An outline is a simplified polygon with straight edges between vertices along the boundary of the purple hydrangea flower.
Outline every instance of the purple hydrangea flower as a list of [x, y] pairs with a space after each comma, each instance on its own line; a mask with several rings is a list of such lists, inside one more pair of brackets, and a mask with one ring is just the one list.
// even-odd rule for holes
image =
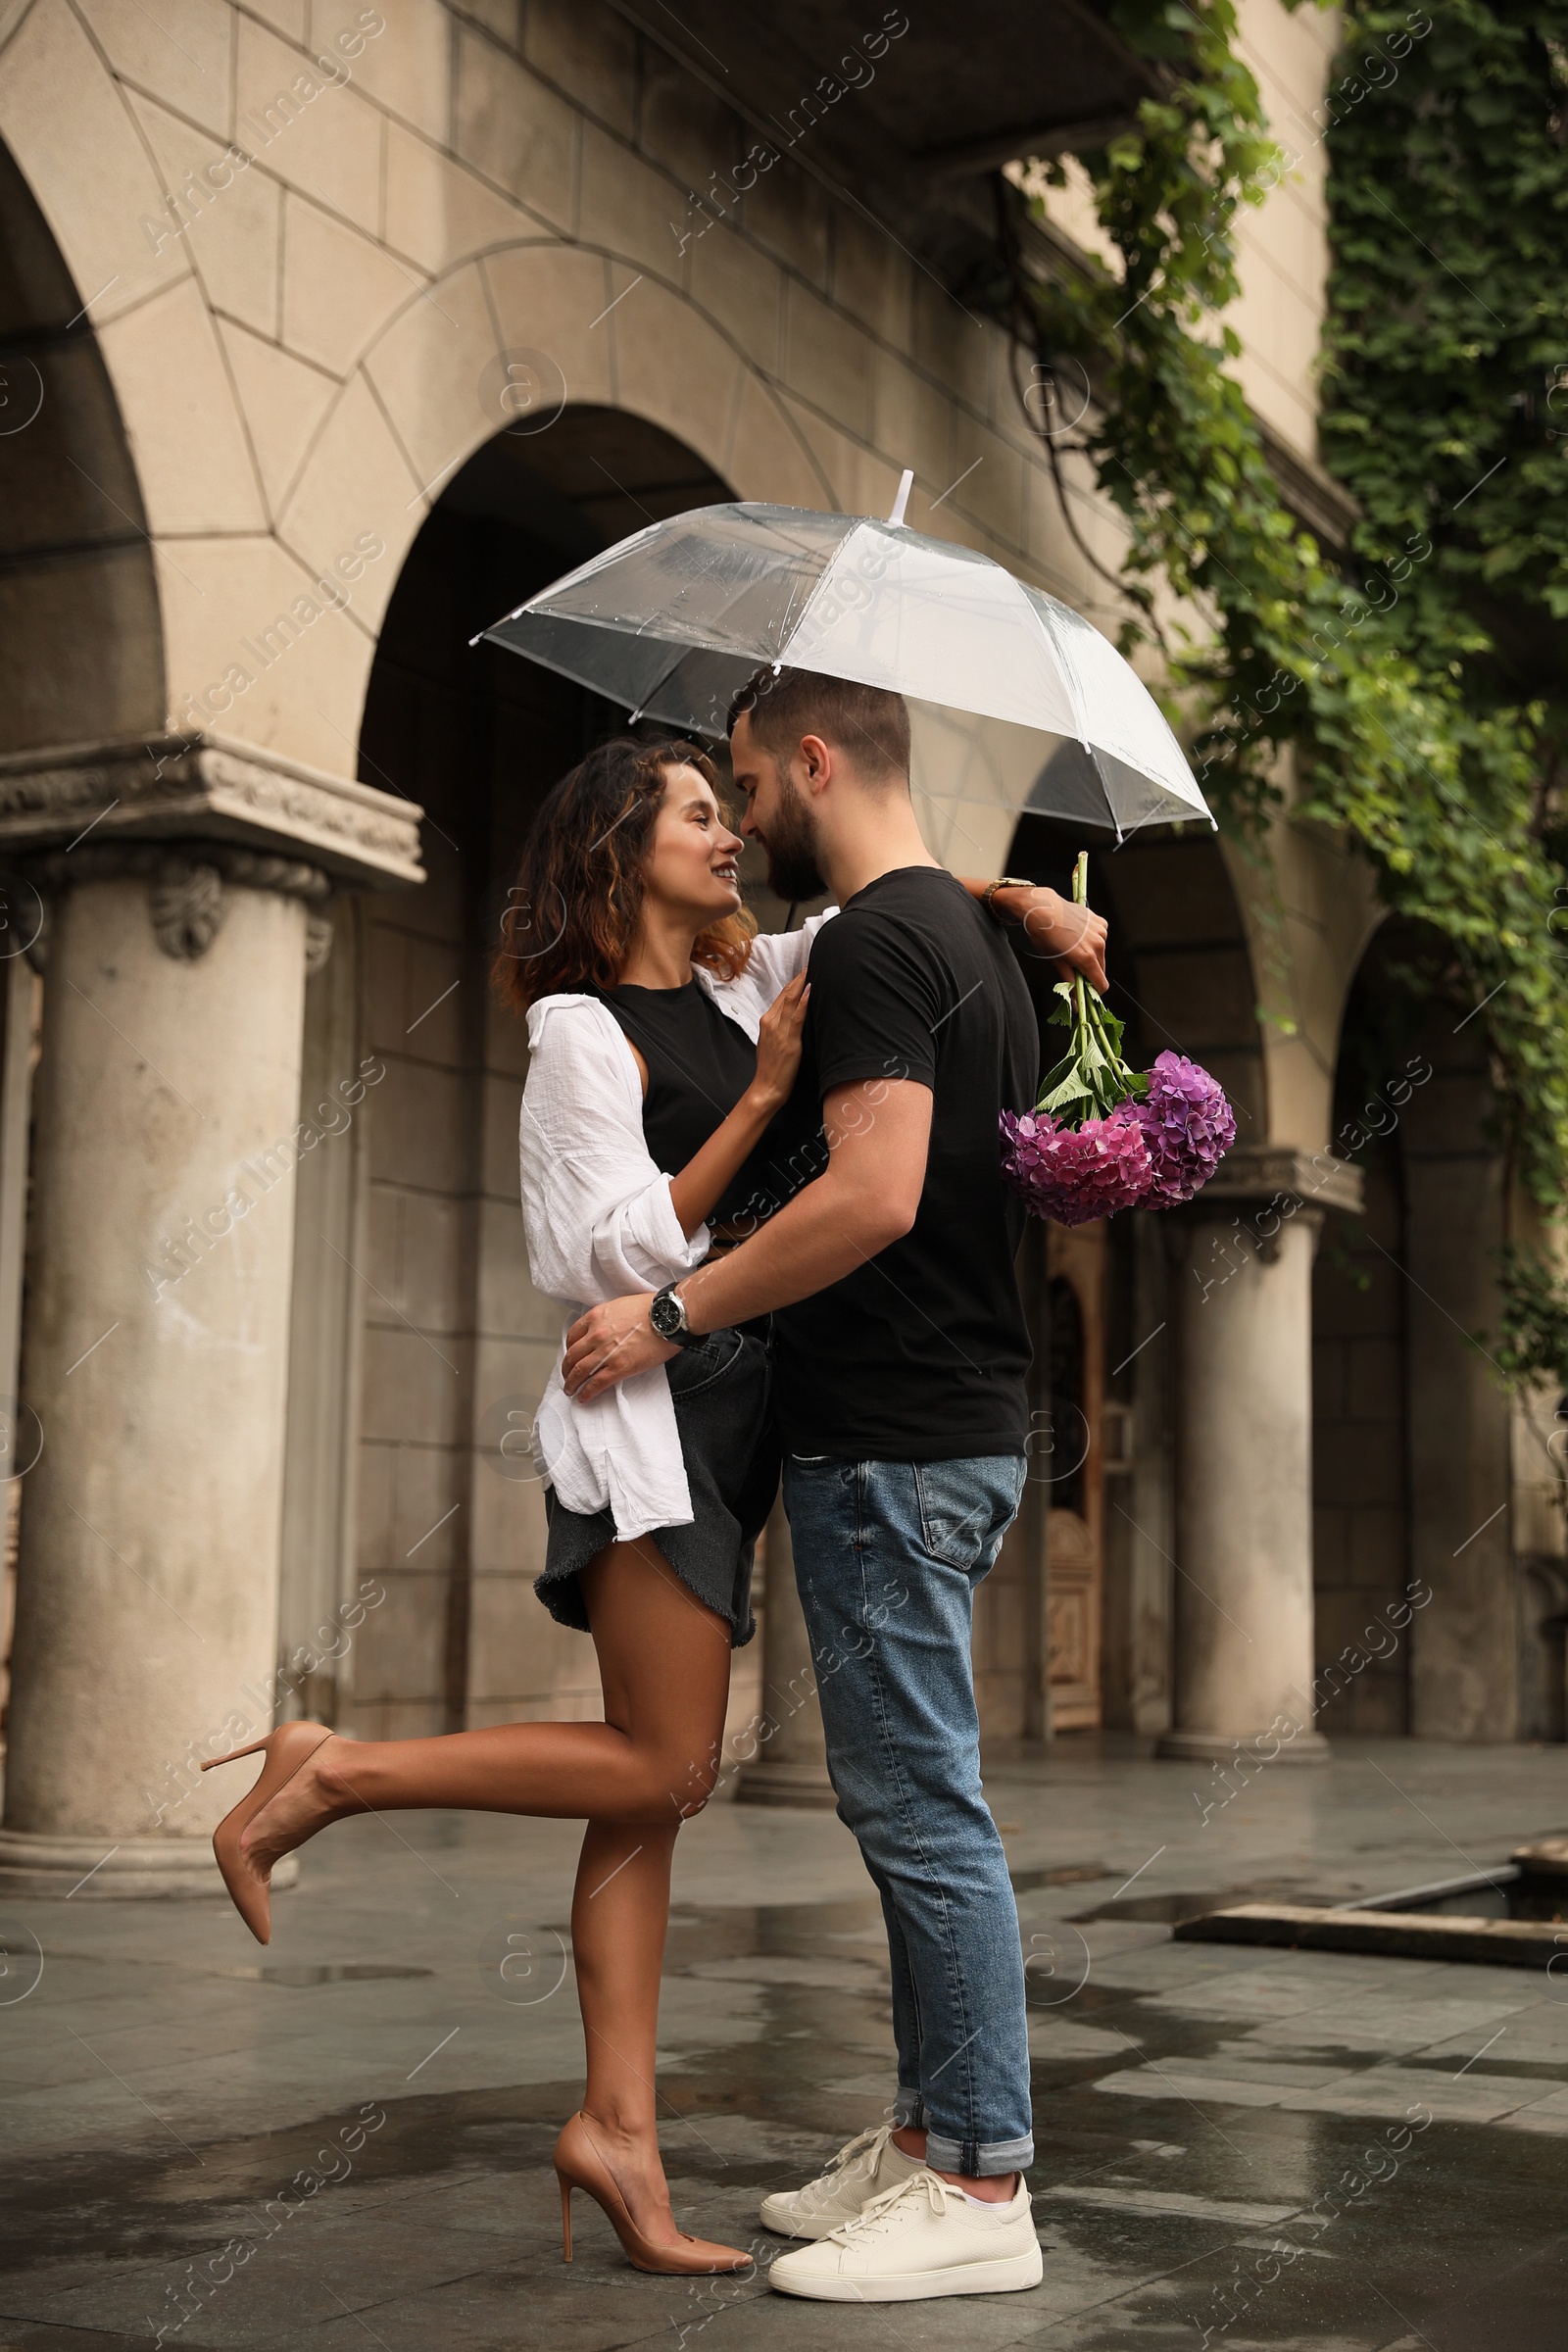
[[1205, 1070], [1178, 1054], [1166, 1050], [1158, 1055], [1150, 1071], [1147, 1098], [1126, 1106], [1142, 1131], [1152, 1168], [1147, 1205], [1164, 1207], [1187, 1201], [1205, 1184], [1236, 1138], [1234, 1111], [1219, 1085]]
[[1047, 1113], [1001, 1113], [1004, 1178], [1033, 1213], [1071, 1227], [1104, 1217], [1137, 1203], [1149, 1190], [1153, 1173], [1148, 1144], [1128, 1104], [1102, 1119], [1091, 1119], [1075, 1130], [1061, 1127]]

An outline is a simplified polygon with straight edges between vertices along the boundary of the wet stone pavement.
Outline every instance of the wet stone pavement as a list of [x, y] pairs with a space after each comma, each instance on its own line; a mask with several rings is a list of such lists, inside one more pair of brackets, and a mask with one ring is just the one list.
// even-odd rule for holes
[[706, 2352], [1020, 2345], [1060, 2352], [1302, 2346], [1329, 2352], [1548, 2352], [1568, 2339], [1568, 1989], [1544, 1972], [1171, 1942], [1166, 1920], [1195, 1896], [1345, 1899], [1495, 1864], [1519, 1841], [1568, 1824], [1565, 1751], [1353, 1742], [1323, 1770], [1277, 1769], [1205, 1820], [1196, 1774], [1113, 1739], [988, 1759], [988, 1790], [1012, 1858], [1029, 1965], [1044, 2284], [1028, 2294], [853, 2309], [770, 2295], [759, 2195], [807, 2177], [849, 2134], [880, 2119], [894, 2087], [881, 1925], [852, 1842], [832, 1817], [715, 1804], [683, 1835], [662, 2018], [663, 2149], [685, 2224], [757, 2250], [758, 2276], [735, 2282], [651, 2279], [629, 2270], [598, 2210], [575, 2200], [576, 2261], [563, 2266], [550, 2148], [580, 2088], [580, 2047], [565, 1936], [575, 1827], [425, 1814], [339, 1825], [313, 1847], [263, 1954], [220, 1902], [1, 1904], [0, 2352], [152, 2345], [440, 2352], [524, 2346], [582, 2352], [644, 2344]]

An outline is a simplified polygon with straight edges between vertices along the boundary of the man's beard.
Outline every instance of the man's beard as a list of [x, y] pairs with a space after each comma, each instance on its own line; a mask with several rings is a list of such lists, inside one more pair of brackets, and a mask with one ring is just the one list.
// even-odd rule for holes
[[779, 795], [764, 846], [767, 854], [769, 888], [780, 898], [793, 904], [825, 896], [828, 886], [819, 870], [815, 826], [807, 805], [788, 778], [781, 778]]

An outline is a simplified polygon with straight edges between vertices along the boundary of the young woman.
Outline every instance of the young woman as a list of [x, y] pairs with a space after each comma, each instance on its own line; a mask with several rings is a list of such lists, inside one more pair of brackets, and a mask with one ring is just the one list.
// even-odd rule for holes
[[[558, 1359], [534, 1430], [550, 1519], [546, 1564], [535, 1590], [556, 1618], [592, 1634], [604, 1691], [604, 1723], [526, 1723], [422, 1740], [358, 1743], [301, 1722], [271, 1734], [261, 1779], [219, 1828], [214, 1848], [236, 1907], [262, 1942], [270, 1938], [270, 1868], [327, 1823], [358, 1811], [442, 1807], [587, 1818], [570, 1924], [587, 2050], [586, 2096], [556, 2145], [568, 2259], [570, 2188], [582, 2187], [603, 2206], [637, 2268], [705, 2273], [748, 2268], [747, 2254], [687, 2236], [675, 2226], [658, 2149], [653, 2076], [672, 1849], [682, 1820], [704, 1805], [719, 1771], [732, 1646], [750, 1639], [752, 1552], [778, 1487], [765, 1329], [721, 1332], [585, 1408], [564, 1397]], [[502, 995], [528, 1014], [530, 1056], [520, 1128], [523, 1207], [534, 1286], [569, 1308], [673, 1281], [754, 1227], [767, 1161], [763, 1140], [794, 1080], [808, 991], [803, 971], [814, 928], [761, 939], [740, 906], [738, 838], [723, 820], [711, 762], [692, 746], [602, 745], [551, 792], [532, 830], [506, 920], [497, 976]]]

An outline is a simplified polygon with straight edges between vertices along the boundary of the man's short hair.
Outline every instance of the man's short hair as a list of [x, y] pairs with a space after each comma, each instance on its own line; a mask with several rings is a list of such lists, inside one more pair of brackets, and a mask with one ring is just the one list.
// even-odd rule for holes
[[906, 700], [897, 693], [808, 670], [763, 666], [758, 669], [733, 698], [727, 713], [727, 733], [732, 735], [739, 717], [749, 714], [756, 742], [772, 753], [788, 756], [805, 736], [813, 733], [846, 754], [859, 772], [872, 781], [909, 776], [910, 729]]

